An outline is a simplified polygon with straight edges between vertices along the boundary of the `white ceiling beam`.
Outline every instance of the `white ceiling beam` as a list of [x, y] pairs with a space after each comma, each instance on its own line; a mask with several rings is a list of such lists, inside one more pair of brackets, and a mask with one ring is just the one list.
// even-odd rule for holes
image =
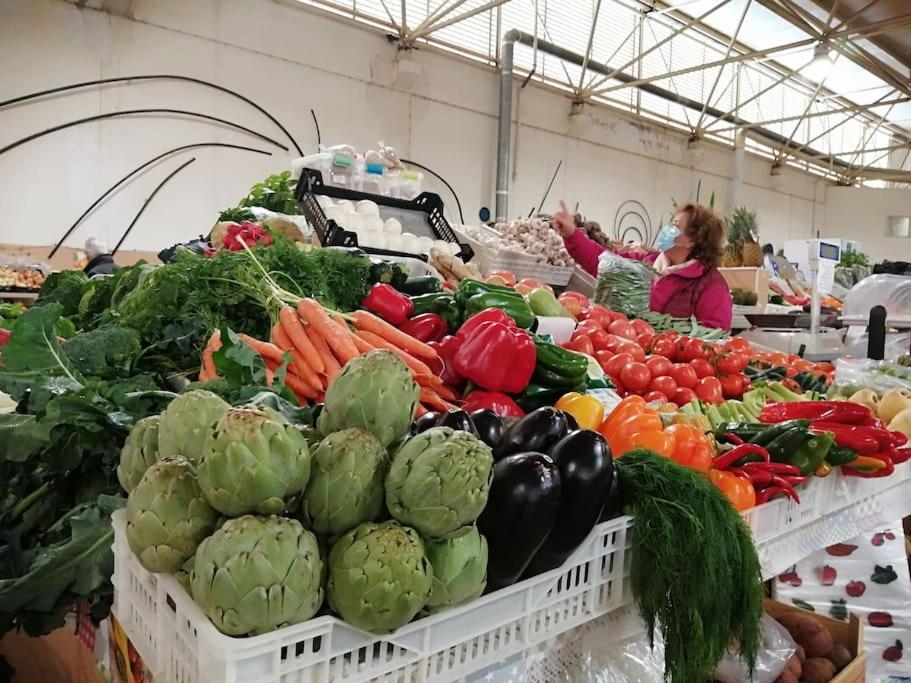
[[599, 17], [601, 6], [601, 0], [597, 0], [591, 27], [588, 38], [586, 50], [581, 68], [581, 72], [577, 89], [581, 91], [584, 81], [593, 44], [594, 33], [595, 33]]
[[493, 0], [483, 5], [465, 12], [461, 14], [443, 21], [426, 27], [418, 31], [411, 32], [408, 38], [409, 43], [419, 39], [452, 25], [466, 20], [479, 14], [486, 12], [502, 5], [510, 0]]

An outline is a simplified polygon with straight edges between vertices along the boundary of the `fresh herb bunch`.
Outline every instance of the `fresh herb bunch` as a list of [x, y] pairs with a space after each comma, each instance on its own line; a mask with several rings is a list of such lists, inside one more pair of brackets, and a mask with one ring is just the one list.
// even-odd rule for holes
[[847, 267], [866, 266], [870, 265], [867, 255], [865, 253], [857, 251], [843, 251], [838, 265]]
[[616, 461], [626, 512], [635, 518], [630, 574], [632, 592], [652, 639], [658, 627], [665, 641], [665, 679], [677, 683], [699, 683], [711, 679], [715, 667], [732, 643], [740, 642], [741, 656], [752, 672], [760, 643], [760, 624], [764, 591], [760, 565], [749, 528], [727, 499], [706, 477], [645, 449], [635, 449]]
[[290, 172], [286, 171], [279, 174], [271, 175], [261, 182], [254, 185], [247, 196], [239, 203], [239, 207], [260, 207], [278, 213], [289, 215], [298, 215], [302, 212], [294, 196], [295, 182]]
[[218, 222], [227, 222], [242, 223], [245, 221], [255, 221], [255, 216], [248, 208], [234, 207], [221, 212], [218, 218]]

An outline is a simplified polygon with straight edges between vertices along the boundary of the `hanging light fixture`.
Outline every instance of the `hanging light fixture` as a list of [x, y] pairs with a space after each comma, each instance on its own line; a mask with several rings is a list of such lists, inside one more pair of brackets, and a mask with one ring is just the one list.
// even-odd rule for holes
[[827, 78], [834, 63], [834, 54], [827, 43], [821, 42], [814, 47], [812, 60], [802, 70], [804, 75], [811, 80], [817, 83], [822, 83]]

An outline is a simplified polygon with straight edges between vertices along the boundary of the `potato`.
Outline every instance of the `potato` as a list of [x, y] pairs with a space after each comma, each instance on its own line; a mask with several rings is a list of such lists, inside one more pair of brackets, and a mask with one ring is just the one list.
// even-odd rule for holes
[[799, 679], [802, 673], [802, 664], [801, 662], [795, 653], [788, 661], [784, 670], [792, 673]]
[[793, 637], [801, 625], [817, 624], [817, 622], [808, 613], [795, 611], [784, 614], [776, 619]]
[[830, 652], [834, 644], [831, 635], [825, 627], [809, 617], [807, 620], [801, 620], [793, 626], [793, 630], [788, 629], [796, 643], [804, 648], [806, 657], [811, 658], [823, 657]]
[[799, 643], [796, 647], [796, 654], [802, 665], [806, 660], [806, 653], [803, 647]]
[[785, 670], [775, 681], [774, 683], [799, 683], [800, 679], [793, 673], [787, 670]]
[[853, 659], [853, 657], [849, 651], [844, 645], [836, 644], [826, 656], [827, 659], [833, 663], [837, 671], [840, 671], [846, 667]]
[[835, 665], [827, 659], [817, 657], [808, 659], [804, 665], [802, 679], [806, 683], [827, 683], [833, 679], [836, 674]]

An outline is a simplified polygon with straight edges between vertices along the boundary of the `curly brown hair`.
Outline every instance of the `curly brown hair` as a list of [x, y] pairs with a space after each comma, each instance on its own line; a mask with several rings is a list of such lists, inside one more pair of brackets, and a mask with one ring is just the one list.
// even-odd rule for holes
[[704, 205], [696, 203], [688, 203], [677, 208], [675, 213], [686, 213], [689, 219], [685, 232], [689, 238], [693, 240], [694, 244], [690, 252], [689, 258], [697, 260], [709, 267], [717, 267], [720, 263], [723, 252], [726, 229], [724, 221], [719, 215], [710, 208]]

